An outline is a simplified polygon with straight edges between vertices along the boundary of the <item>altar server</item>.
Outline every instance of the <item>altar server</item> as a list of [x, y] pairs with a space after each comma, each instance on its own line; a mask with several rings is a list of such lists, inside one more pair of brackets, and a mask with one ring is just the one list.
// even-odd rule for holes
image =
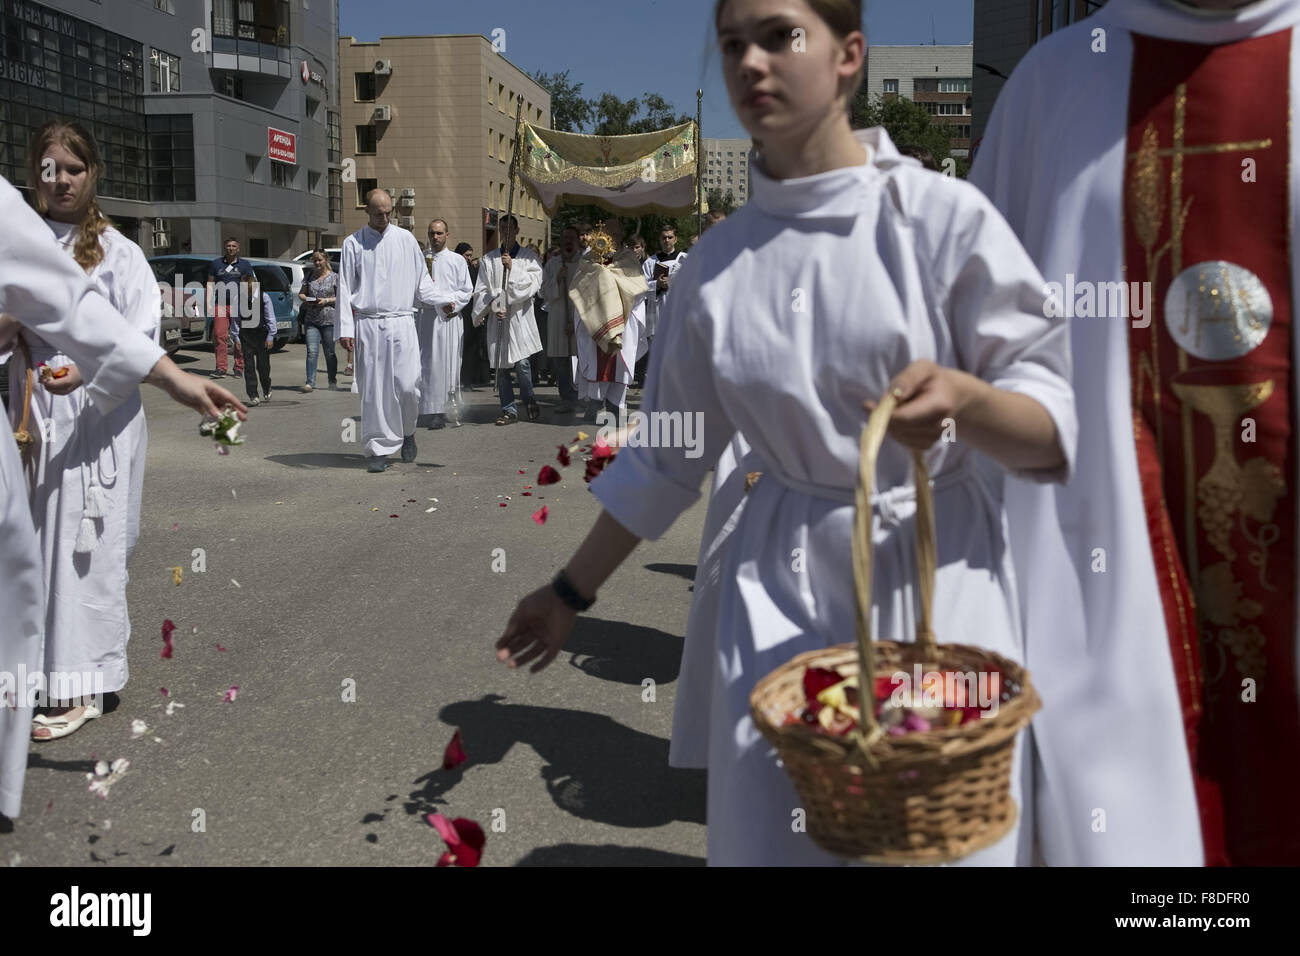
[[[67, 353], [78, 365], [88, 400], [102, 416], [134, 397], [141, 379], [165, 389], [177, 401], [214, 417], [227, 404], [243, 418], [247, 409], [224, 388], [181, 372], [156, 343], [148, 340], [118, 314], [96, 288], [97, 284], [57, 243], [48, 228], [7, 181], [0, 178], [0, 219], [7, 227], [0, 231], [0, 359], [10, 354], [20, 325]], [[32, 725], [32, 703], [27, 687], [13, 686], [7, 678], [41, 673], [46, 598], [40, 545], [33, 526], [21, 461], [12, 436], [0, 436], [0, 607], [6, 612], [0, 616], [0, 815], [18, 816]]]
[[[746, 129], [764, 144], [761, 160], [751, 160], [751, 202], [712, 230], [674, 278], [674, 294], [651, 362], [644, 407], [652, 411], [703, 413], [703, 454], [680, 448], [627, 447], [590, 487], [606, 510], [556, 581], [522, 600], [497, 644], [499, 659], [540, 669], [550, 663], [568, 638], [576, 614], [642, 538], [657, 538], [697, 499], [701, 480], [737, 431], [751, 445], [762, 471], [726, 544], [708, 700], [696, 700], [694, 713], [707, 713], [709, 862], [741, 865], [837, 863], [790, 823], [801, 801], [749, 717], [749, 695], [756, 681], [800, 652], [842, 643], [856, 631], [851, 543], [861, 435], [869, 404], [891, 391], [899, 401], [875, 478], [872, 525], [877, 558], [872, 611], [879, 639], [911, 640], [915, 633], [915, 505], [908, 448], [927, 449], [939, 533], [934, 625], [941, 641], [979, 645], [1022, 662], [1027, 654], [1000, 509], [1004, 468], [1039, 481], [1061, 481], [1071, 473], [1075, 427], [1065, 321], [1043, 316], [1041, 276], [989, 201], [964, 182], [934, 174], [900, 155], [881, 128], [853, 134], [846, 111], [865, 65], [860, 3], [825, 0], [722, 0], [714, 10], [730, 99]], [[1031, 741], [1027, 733], [1017, 742], [1011, 789], [1021, 815], [1008, 836], [961, 862], [1010, 865], [1031, 863], [1034, 832]], [[772, 39], [802, 29], [803, 49]], [[954, 441], [940, 441], [948, 418]]]
[[[127, 563], [137, 539], [147, 442], [145, 417], [138, 390], [107, 415], [91, 404], [80, 369], [65, 351], [27, 331], [25, 352], [10, 363], [10, 419], [17, 429], [25, 410], [24, 387], [28, 367], [66, 370], [59, 379], [41, 377], [32, 390], [28, 428], [34, 443], [29, 452], [32, 517], [40, 541], [47, 592], [44, 657], [45, 672], [95, 677], [82, 688], [66, 687], [78, 699], [52, 697], [49, 708], [33, 720], [32, 737], [42, 741], [66, 736], [101, 714], [99, 694], [123, 690], [129, 677], [126, 650], [131, 629], [126, 600]], [[37, 130], [29, 147], [29, 181], [34, 182], [37, 210], [64, 253], [86, 271], [97, 288], [147, 342], [157, 342], [161, 312], [159, 285], [140, 247], [113, 228], [96, 203], [96, 184], [103, 170], [94, 138], [79, 125], [55, 120]]]
[[[508, 216], [501, 219], [502, 247], [493, 248], [479, 260], [479, 271], [473, 299], [474, 325], [483, 325], [487, 320], [489, 360], [495, 370], [501, 409], [496, 425], [510, 425], [518, 420], [511, 375], [516, 375], [529, 420], [534, 422], [540, 418], [540, 407], [535, 400], [529, 357], [542, 349], [533, 309], [533, 300], [542, 283], [542, 265], [535, 252], [517, 244], [518, 224], [516, 217]], [[502, 290], [506, 267], [510, 268], [508, 289]], [[504, 347], [498, 348], [504, 324], [506, 337]]]
[[473, 290], [467, 262], [463, 256], [447, 249], [448, 228], [444, 219], [434, 219], [428, 226], [429, 252], [426, 259], [431, 279], [442, 301], [435, 307], [421, 309], [416, 319], [421, 361], [420, 416], [428, 416], [427, 427], [434, 429], [445, 427], [448, 411], [457, 414], [460, 401], [460, 372], [462, 359], [463, 325], [459, 312], [470, 300]]
[[415, 319], [417, 305], [440, 309], [447, 296], [438, 292], [426, 268], [423, 254], [411, 231], [391, 225], [392, 199], [386, 191], [375, 188], [367, 196], [368, 223], [343, 241], [339, 274], [338, 318], [340, 343], [347, 349], [356, 343], [354, 388], [362, 397], [361, 436], [368, 458], [367, 471], [378, 474], [388, 469], [389, 455], [400, 449], [402, 462], [413, 462], [417, 454], [415, 431], [419, 409], [421, 362]]

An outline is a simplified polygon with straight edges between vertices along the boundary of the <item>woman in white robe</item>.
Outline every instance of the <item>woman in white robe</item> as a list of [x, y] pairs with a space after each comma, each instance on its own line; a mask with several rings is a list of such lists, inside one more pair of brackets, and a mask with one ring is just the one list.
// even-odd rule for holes
[[[698, 679], [679, 689], [678, 715], [692, 714], [707, 741], [709, 861], [718, 865], [813, 865], [839, 862], [792, 826], [800, 799], [749, 718], [748, 697], [757, 680], [799, 653], [852, 640], [856, 629], [851, 543], [863, 407], [891, 389], [900, 399], [875, 477], [873, 631], [881, 639], [909, 641], [915, 636], [915, 530], [909, 447], [925, 448], [934, 484], [939, 559], [933, 617], [940, 641], [978, 645], [1023, 662], [1024, 648], [1001, 508], [1002, 465], [1037, 480], [1061, 480], [1069, 474], [1076, 428], [1064, 323], [1044, 317], [1041, 276], [990, 203], [968, 184], [928, 172], [900, 156], [882, 129], [851, 134], [845, 107], [857, 84], [865, 44], [857, 23], [830, 25], [808, 4], [786, 0], [723, 0], [718, 13], [724, 72], [742, 123], [764, 144], [763, 163], [751, 163], [751, 202], [708, 233], [679, 272], [648, 378], [645, 409], [703, 413], [704, 454], [693, 459], [674, 448], [626, 448], [591, 487], [606, 509], [557, 582], [524, 598], [497, 644], [500, 659], [541, 669], [566, 641], [576, 607], [586, 602], [641, 538], [657, 538], [697, 499], [702, 478], [737, 431], [751, 446], [764, 474], [742, 507], [721, 557], [716, 635], [707, 698]], [[1022, 815], [1016, 828], [998, 843], [965, 859], [964, 864], [1029, 864], [1033, 854], [1027, 734], [1018, 744], [1011, 788]], [[775, 36], [805, 27], [807, 52], [796, 54]], [[948, 418], [955, 420], [955, 441], [938, 442]], [[786, 23], [792, 5], [804, 16]]]
[[[25, 333], [33, 365], [72, 366], [67, 378], [34, 386], [29, 429], [36, 439], [30, 466], [32, 515], [42, 551], [47, 598], [43, 663], [49, 684], [50, 709], [33, 721], [33, 740], [48, 740], [99, 714], [100, 694], [122, 690], [128, 679], [126, 647], [131, 632], [126, 600], [127, 564], [137, 539], [147, 441], [144, 412], [138, 391], [111, 412], [103, 413], [89, 401], [72, 357], [30, 332]], [[101, 216], [95, 203], [95, 175], [100, 167], [96, 148], [84, 130], [54, 122], [37, 131], [30, 154], [37, 169], [41, 160], [54, 162], [55, 179], [38, 179], [39, 207], [46, 213], [44, 222], [70, 258], [84, 233]], [[87, 272], [98, 290], [143, 338], [157, 341], [162, 301], [157, 282], [141, 249], [104, 221], [98, 221], [99, 259]], [[24, 361], [11, 362], [11, 420], [20, 419]]]
[[[180, 371], [156, 343], [136, 336], [81, 269], [55, 242], [48, 228], [7, 181], [0, 177], [0, 220], [7, 224], [0, 232], [0, 363], [9, 358], [18, 326], [30, 328], [77, 358], [87, 382], [83, 389], [94, 406], [105, 414], [135, 395], [142, 378], [164, 389], [178, 402], [215, 417], [221, 406], [232, 406], [243, 421], [247, 408], [221, 386]], [[0, 816], [15, 817], [20, 812], [36, 688], [22, 678], [40, 671], [45, 601], [41, 556], [26, 496], [25, 482], [17, 448], [10, 437], [0, 435], [0, 609], [0, 743]]]

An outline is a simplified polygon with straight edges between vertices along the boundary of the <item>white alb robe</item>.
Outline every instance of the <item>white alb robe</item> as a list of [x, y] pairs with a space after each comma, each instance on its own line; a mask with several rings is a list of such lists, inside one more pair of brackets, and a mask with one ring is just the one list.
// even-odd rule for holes
[[[105, 414], [136, 394], [138, 386], [164, 354], [162, 347], [140, 335], [109, 304], [82, 269], [56, 244], [50, 231], [6, 179], [0, 178], [0, 219], [7, 227], [0, 231], [0, 310], [74, 357], [87, 384], [82, 387], [98, 412]], [[19, 454], [10, 433], [0, 437], [0, 610], [0, 679], [40, 673], [45, 612], [45, 593], [40, 549], [34, 529]], [[32, 710], [27, 687], [0, 686], [0, 813], [13, 818], [19, 814], [31, 729]]]
[[354, 389], [362, 396], [361, 436], [368, 456], [386, 456], [400, 449], [405, 437], [414, 433], [419, 412], [421, 363], [414, 315], [418, 304], [433, 306], [446, 298], [438, 293], [426, 269], [423, 254], [416, 239], [408, 230], [389, 224], [381, 234], [367, 224], [344, 240], [341, 256], [337, 310], [339, 338], [355, 338]]
[[[510, 367], [542, 350], [533, 307], [533, 299], [541, 287], [543, 268], [535, 252], [525, 246], [513, 254], [506, 308], [508, 329], [503, 366]], [[501, 297], [504, 270], [499, 246], [486, 254], [479, 260], [479, 271], [474, 292], [472, 317], [476, 327], [487, 321], [488, 356], [492, 368], [498, 368], [498, 340], [502, 324], [495, 315], [496, 305], [506, 302]]]
[[[467, 263], [462, 255], [446, 249], [432, 256], [432, 280], [442, 302], [433, 308], [421, 309], [417, 317], [417, 332], [421, 357], [420, 414], [443, 414], [450, 404], [460, 404], [460, 376], [463, 342], [463, 324], [459, 311], [470, 301], [473, 291]], [[446, 314], [445, 307], [448, 303], [455, 309], [450, 316]]]
[[[131, 626], [126, 603], [127, 563], [137, 540], [147, 442], [145, 415], [138, 392], [107, 414], [100, 413], [82, 387], [66, 395], [55, 395], [37, 383], [33, 389], [29, 429], [36, 443], [32, 452], [35, 470], [31, 499], [33, 521], [41, 544], [47, 593], [44, 659], [46, 672], [85, 675], [79, 691], [69, 684], [65, 695], [50, 687], [52, 697], [119, 691], [128, 681], [127, 645]], [[103, 258], [89, 274], [96, 287], [147, 341], [157, 342], [162, 306], [158, 283], [141, 249], [111, 226], [100, 237]], [[25, 333], [33, 362], [57, 367], [74, 363], [74, 358], [30, 333]], [[10, 362], [10, 420], [16, 427], [21, 418], [25, 363], [17, 358]], [[69, 258], [76, 238], [76, 226], [45, 220]], [[104, 502], [103, 517], [83, 521], [88, 497], [93, 494]], [[79, 528], [95, 529], [93, 550], [77, 552]]]
[[[709, 862], [731, 864], [811, 864], [836, 862], [789, 825], [799, 798], [749, 718], [748, 697], [756, 681], [797, 653], [853, 640], [855, 620], [851, 541], [864, 401], [879, 399], [892, 377], [917, 358], [964, 368], [994, 385], [1038, 399], [1056, 422], [1067, 463], [1036, 480], [1062, 480], [1072, 467], [1075, 424], [1065, 323], [1042, 316], [1042, 278], [989, 201], [966, 183], [930, 173], [900, 156], [881, 129], [856, 134], [868, 149], [865, 164], [796, 180], [774, 181], [751, 164], [752, 201], [716, 227], [683, 267], [650, 366], [645, 408], [701, 413], [705, 447], [697, 459], [678, 448], [626, 448], [591, 488], [614, 518], [641, 538], [658, 538], [698, 496], [701, 479], [739, 430], [765, 473], [746, 500], [725, 549], [709, 699], [678, 704], [680, 712], [711, 716], [690, 729], [708, 738]], [[981, 645], [1021, 662], [1026, 654], [1001, 513], [1002, 470], [959, 440], [939, 444], [928, 454], [939, 532], [934, 621], [940, 641]], [[916, 568], [910, 452], [886, 440], [877, 470], [873, 533], [877, 552], [872, 615], [877, 639], [913, 640]], [[1029, 863], [1033, 822], [1027, 734], [1018, 744], [1011, 788], [1021, 814], [1014, 832], [964, 863]], [[791, 289], [805, 290], [805, 311], [791, 309]], [[803, 549], [804, 572], [793, 571], [794, 549]]]
[[[1039, 811], [1058, 822], [1045, 830], [1044, 858], [1051, 865], [1202, 865], [1204, 859], [1196, 798], [1139, 477], [1132, 419], [1128, 322], [1121, 319], [1082, 319], [1071, 322], [1071, 340], [1081, 404], [1078, 470], [1067, 487], [1051, 490], [1016, 485], [1008, 494], [1008, 512], [1027, 629], [1056, 632], [1056, 651], [1029, 664], [1043, 692], [1044, 707], [1035, 721], [1035, 733], [1044, 739]], [[999, 96], [970, 177], [1004, 213], [1049, 282], [1110, 283], [1124, 279], [1122, 214], [1133, 32], [1195, 43], [1225, 43], [1300, 25], [1300, 2], [1267, 0], [1225, 17], [1190, 16], [1154, 0], [1114, 0], [1091, 18], [1048, 36], [1029, 52]], [[1025, 536], [1039, 544], [1039, 558], [1025, 563], [1016, 547]], [[1100, 836], [1087, 825], [1095, 808], [1107, 808], [1107, 832]], [[1292, 101], [1300, 78], [1300, 46], [1292, 39]], [[1093, 548], [1105, 547], [1108, 573], [1091, 571]], [[1300, 170], [1292, 164], [1290, 196], [1300, 204]], [[1106, 53], [1092, 53], [1095, 29], [1105, 30]], [[1299, 272], [1291, 294], [1300, 297]], [[1291, 156], [1299, 147], [1292, 130]]]

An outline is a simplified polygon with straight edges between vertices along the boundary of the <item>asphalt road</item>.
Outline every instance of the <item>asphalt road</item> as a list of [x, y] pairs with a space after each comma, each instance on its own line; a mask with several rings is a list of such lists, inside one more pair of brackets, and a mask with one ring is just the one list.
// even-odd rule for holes
[[[145, 388], [150, 438], [140, 540], [130, 564], [130, 680], [113, 710], [65, 739], [32, 745], [22, 814], [0, 838], [0, 865], [432, 865], [446, 847], [424, 817], [433, 811], [477, 821], [488, 833], [483, 865], [556, 864], [692, 865], [705, 859], [705, 772], [669, 769], [667, 759], [674, 695], [704, 507], [701, 501], [660, 541], [644, 543], [606, 586], [559, 659], [540, 676], [508, 671], [494, 660], [493, 645], [518, 598], [547, 581], [583, 538], [598, 511], [576, 459], [559, 484], [520, 494], [579, 428], [574, 419], [553, 420], [554, 389], [541, 388], [543, 423], [495, 428], [496, 398], [485, 389], [466, 394], [475, 404], [464, 428], [420, 432], [418, 461], [367, 475], [361, 445], [344, 441], [360, 400], [347, 391], [300, 394], [305, 348], [298, 344], [272, 357], [273, 402], [250, 411], [246, 444], [221, 457], [197, 431], [197, 416]], [[131, 765], [104, 800], [87, 790], [94, 762], [122, 757]], [[442, 770], [444, 747], [460, 727], [469, 761], [451, 771]], [[176, 358], [189, 370], [211, 370], [212, 352], [183, 350]], [[161, 659], [163, 620], [175, 622], [173, 658]], [[504, 550], [505, 572], [492, 570], [495, 548]], [[550, 511], [542, 527], [531, 516], [542, 504]], [[643, 700], [646, 678], [654, 681], [654, 702]], [[145, 735], [132, 737], [137, 718], [149, 726]]]

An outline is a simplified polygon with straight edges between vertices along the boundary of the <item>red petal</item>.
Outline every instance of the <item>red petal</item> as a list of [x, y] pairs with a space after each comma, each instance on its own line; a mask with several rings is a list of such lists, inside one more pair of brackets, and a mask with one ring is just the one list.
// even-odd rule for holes
[[436, 867], [446, 867], [455, 865], [456, 857], [449, 852], [444, 852], [436, 863]]
[[396, 514], [390, 514], [389, 518], [395, 518], [400, 517]]
[[165, 688], [160, 688], [160, 690], [163, 696], [168, 696], [168, 690], [164, 687]]
[[500, 502], [498, 507], [503, 507], [501, 508], [507, 507], [507, 503], [505, 502]]
[[518, 474], [525, 474], [525, 471], [521, 469], [519, 471], [518, 469]]
[[551, 465], [546, 465], [540, 470], [536, 484], [543, 485], [548, 485], [558, 483], [561, 479], [559, 473]]
[[828, 668], [810, 667], [804, 671], [802, 684], [808, 706], [820, 706], [815, 698], [823, 690], [840, 682], [844, 679], [837, 671]]
[[458, 865], [467, 866], [473, 866], [477, 865], [486, 841], [486, 837], [482, 828], [474, 821], [464, 818], [458, 818], [452, 822], [458, 834], [460, 841], [458, 853]]
[[174, 623], [168, 619], [165, 619], [162, 625], [162, 633], [165, 641], [167, 640], [175, 629]]
[[528, 491], [523, 491], [522, 493], [521, 491], [521, 496], [532, 496], [532, 492]]
[[592, 450], [593, 457], [597, 459], [612, 458], [616, 453], [604, 440], [598, 438], [593, 445]]
[[225, 652], [227, 649], [218, 643], [214, 646], [216, 646], [217, 650], [221, 652]]
[[456, 729], [445, 751], [443, 765], [444, 770], [450, 770], [467, 760], [467, 756], [463, 748], [463, 744], [460, 730]]
[[542, 506], [537, 512], [533, 513], [532, 518], [539, 526], [545, 524], [548, 516], [548, 506]]
[[562, 466], [567, 467], [569, 466], [571, 462], [569, 450], [566, 445], [560, 445], [558, 448], [557, 460]]

